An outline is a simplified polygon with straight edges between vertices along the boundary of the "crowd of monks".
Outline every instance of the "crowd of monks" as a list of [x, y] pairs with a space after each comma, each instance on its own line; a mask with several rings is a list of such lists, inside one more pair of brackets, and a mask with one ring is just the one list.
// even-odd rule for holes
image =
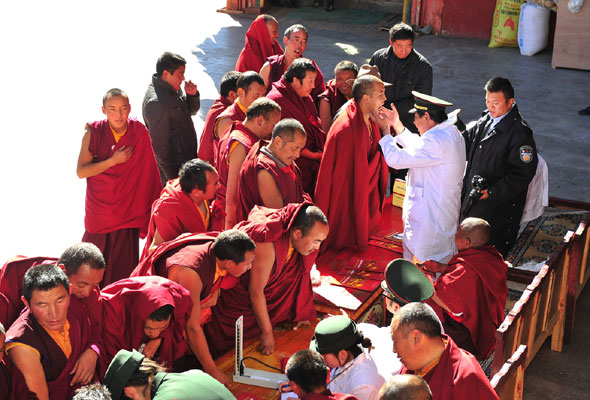
[[[250, 26], [235, 69], [222, 77], [219, 96], [208, 112], [198, 146], [191, 146], [176, 175], [172, 175], [161, 147], [190, 146], [171, 132], [168, 145], [155, 133], [166, 125], [182, 125], [173, 117], [167, 122], [155, 119], [153, 97], [164, 86], [190, 117], [199, 98], [196, 86], [188, 80], [183, 94], [184, 67], [158, 70], [144, 102], [145, 125], [130, 117], [129, 97], [120, 89], [109, 90], [102, 99], [106, 120], [86, 124], [76, 173], [87, 180], [84, 242], [69, 247], [59, 258], [16, 258], [6, 263], [0, 273], [0, 321], [5, 328], [0, 334], [6, 353], [0, 365], [0, 398], [69, 399], [79, 386], [101, 380], [119, 349], [135, 350], [176, 372], [198, 367], [225, 385], [229, 379], [216, 365], [214, 360], [234, 346], [234, 321], [243, 314], [245, 339], [258, 337], [260, 353], [269, 354], [276, 351], [272, 328], [283, 322], [296, 322], [296, 328], [316, 320], [312, 288], [317, 253], [330, 249], [366, 249], [372, 228], [379, 222], [390, 174], [379, 140], [408, 116], [400, 110], [383, 108], [388, 87], [375, 67], [343, 61], [335, 65], [334, 78], [326, 82], [317, 64], [304, 56], [309, 34], [301, 24], [287, 28], [280, 47], [278, 22], [270, 15], [261, 15]], [[444, 332], [436, 332], [406, 317], [394, 319], [390, 333], [403, 366], [402, 371], [425, 377], [435, 399], [449, 399], [471, 391], [481, 398], [496, 398], [474, 356], [483, 361], [493, 352], [493, 334], [502, 319], [506, 292], [505, 261], [490, 243], [489, 225], [481, 219], [468, 219], [459, 226], [457, 216], [447, 259], [414, 258], [421, 273], [432, 276], [434, 296], [410, 299], [397, 292], [398, 305], [428, 300], [432, 308], [418, 310], [432, 321], [435, 313]], [[423, 99], [425, 110], [445, 106], [435, 98]], [[424, 346], [409, 345], [408, 333]], [[336, 398], [323, 386], [325, 398]], [[139, 238], [147, 238], [140, 253]]]

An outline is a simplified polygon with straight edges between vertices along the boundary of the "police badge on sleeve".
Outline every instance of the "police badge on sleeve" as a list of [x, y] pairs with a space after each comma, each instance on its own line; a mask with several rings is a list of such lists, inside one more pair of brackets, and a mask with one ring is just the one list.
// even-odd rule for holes
[[533, 159], [534, 155], [532, 146], [524, 145], [526, 146], [521, 146], [519, 150], [520, 152], [520, 158], [522, 162], [526, 163], [530, 163]]

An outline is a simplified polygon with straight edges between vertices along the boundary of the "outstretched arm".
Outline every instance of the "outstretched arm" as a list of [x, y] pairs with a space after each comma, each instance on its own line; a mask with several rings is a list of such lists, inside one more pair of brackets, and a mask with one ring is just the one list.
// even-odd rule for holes
[[272, 330], [272, 326], [268, 312], [264, 289], [268, 281], [276, 257], [273, 243], [257, 243], [255, 254], [255, 260], [251, 272], [249, 287], [249, 293], [252, 306], [258, 324], [262, 331], [259, 349], [263, 355], [271, 354], [274, 350], [275, 343]]
[[9, 355], [13, 363], [21, 372], [24, 378], [29, 391], [34, 392], [39, 400], [49, 400], [49, 393], [46, 379], [39, 355], [36, 351], [29, 347], [18, 345], [9, 350]]

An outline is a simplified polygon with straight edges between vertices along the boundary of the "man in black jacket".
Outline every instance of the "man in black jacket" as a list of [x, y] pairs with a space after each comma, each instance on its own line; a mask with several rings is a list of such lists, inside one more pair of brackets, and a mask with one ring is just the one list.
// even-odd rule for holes
[[169, 180], [178, 177], [179, 169], [183, 163], [197, 157], [197, 136], [191, 116], [196, 114], [200, 107], [200, 98], [196, 84], [190, 81], [184, 81], [184, 88], [186, 95], [181, 90], [187, 61], [179, 55], [166, 52], [158, 59], [156, 66], [156, 73], [152, 77], [152, 81], [149, 85], [144, 98], [142, 110], [144, 121], [149, 131], [163, 186]]
[[[532, 131], [520, 114], [517, 106], [514, 101], [514, 89], [507, 79], [495, 76], [485, 84], [487, 109], [475, 125], [463, 133], [466, 142], [467, 158], [467, 166], [463, 184], [462, 197], [462, 218], [471, 217], [483, 218], [490, 223], [492, 231], [492, 243], [502, 255], [506, 256], [516, 239], [519, 225], [526, 199], [528, 186], [535, 174], [538, 161], [536, 147]], [[485, 179], [485, 188], [478, 193], [474, 192], [470, 201], [470, 194], [473, 188], [473, 178], [477, 174]]]
[[411, 27], [404, 23], [399, 23], [390, 28], [390, 46], [376, 51], [370, 61], [370, 65], [377, 66], [383, 82], [391, 83], [392, 85], [386, 88], [386, 95], [387, 99], [384, 105], [389, 108], [391, 103], [395, 105], [403, 125], [413, 132], [417, 131], [413, 123], [414, 115], [407, 112], [414, 107], [414, 98], [411, 91], [416, 91], [428, 95], [432, 94], [432, 85], [433, 81], [432, 68], [428, 60], [413, 48], [415, 35]]

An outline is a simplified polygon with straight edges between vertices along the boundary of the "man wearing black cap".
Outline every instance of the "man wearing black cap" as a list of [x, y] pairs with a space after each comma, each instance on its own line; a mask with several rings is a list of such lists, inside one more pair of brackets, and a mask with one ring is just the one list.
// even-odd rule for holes
[[447, 262], [456, 251], [454, 240], [460, 209], [461, 184], [466, 161], [464, 140], [452, 121], [449, 121], [444, 108], [453, 104], [437, 98], [417, 92], [412, 92], [415, 98], [415, 108], [409, 111], [414, 113], [414, 123], [420, 135], [412, 134], [403, 124], [395, 107], [391, 111], [382, 107], [379, 111], [379, 120], [383, 131], [387, 131], [387, 125], [395, 130], [395, 135], [386, 135], [379, 141], [388, 167], [399, 169], [409, 168], [406, 191], [403, 206], [404, 237], [403, 241], [404, 259], [422, 262], [429, 258], [441, 262]]
[[162, 366], [136, 351], [120, 350], [113, 359], [105, 375], [104, 383], [110, 391], [113, 400], [129, 399], [150, 400], [168, 400], [172, 399], [181, 400], [203, 399], [214, 400], [236, 400], [232, 393], [215, 379], [201, 370], [191, 370], [180, 373], [167, 373]]
[[527, 196], [528, 187], [536, 172], [538, 157], [532, 131], [522, 117], [514, 100], [514, 90], [507, 78], [494, 77], [485, 84], [487, 110], [475, 125], [463, 133], [467, 147], [468, 161], [464, 176], [462, 197], [464, 208], [473, 190], [474, 177], [479, 176], [484, 177], [486, 188], [482, 188], [481, 195], [469, 209], [463, 208], [462, 218], [469, 217], [483, 218], [490, 223], [492, 230], [492, 243], [504, 257], [509, 251], [516, 239], [520, 222]]

